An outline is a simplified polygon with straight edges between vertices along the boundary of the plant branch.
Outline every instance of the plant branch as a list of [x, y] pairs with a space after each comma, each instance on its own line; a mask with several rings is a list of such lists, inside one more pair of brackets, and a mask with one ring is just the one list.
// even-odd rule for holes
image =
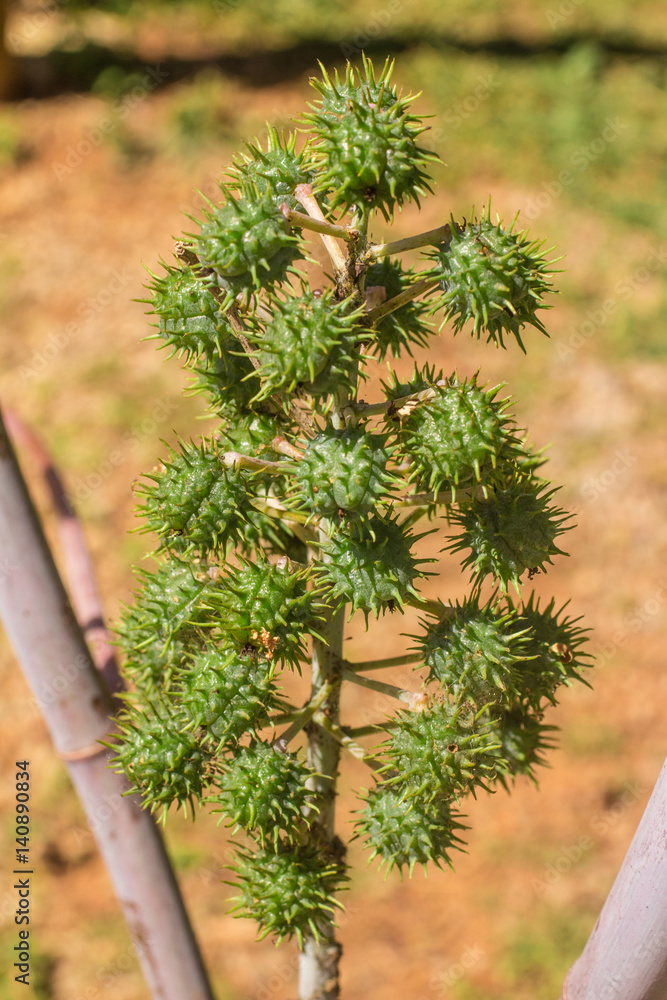
[[278, 746], [278, 748], [284, 750], [295, 737], [306, 725], [330, 695], [332, 691], [332, 684], [324, 684], [314, 697], [299, 711], [291, 725], [274, 742], [274, 746]]
[[338, 225], [298, 211], [290, 208], [286, 202], [279, 206], [283, 216], [291, 223], [314, 232], [345, 240], [349, 242], [356, 242], [359, 238], [359, 233], [355, 228]]
[[407, 704], [412, 708], [422, 703], [424, 697], [427, 697], [423, 693], [411, 691], [385, 682], [379, 681], [364, 677], [357, 673], [351, 671], [343, 670], [343, 679], [362, 687], [379, 692]]
[[[321, 223], [327, 221], [313, 193], [312, 184], [300, 184], [295, 189], [295, 196], [305, 209], [310, 218]], [[333, 265], [337, 278], [344, 276], [347, 270], [347, 262], [345, 256], [333, 237], [322, 233], [321, 237]]]
[[350, 735], [338, 725], [334, 724], [322, 711], [317, 711], [313, 717], [313, 721], [330, 735], [340, 746], [345, 748], [348, 752], [356, 758], [362, 761], [374, 771], [379, 771], [382, 766], [375, 757], [354, 741]]
[[219, 456], [221, 463], [229, 468], [244, 469], [248, 470], [265, 472], [271, 475], [278, 475], [285, 474], [287, 463], [275, 462], [256, 458], [233, 451], [228, 451]]
[[128, 782], [108, 766], [113, 753], [98, 741], [109, 738], [111, 701], [83, 639], [8, 438], [0, 414], [0, 544], [5, 570], [0, 576], [0, 614], [7, 633], [47, 725], [56, 751], [64, 762], [86, 814], [120, 902], [152, 996], [157, 1000], [182, 1000], [185, 996], [212, 1000], [212, 994], [180, 893], [152, 815], [142, 808], [138, 794], [129, 794]]
[[355, 663], [346, 660], [342, 661], [345, 672], [358, 672], [388, 668], [398, 666], [409, 665], [419, 661], [421, 657], [411, 654], [377, 660]]
[[13, 411], [5, 410], [6, 428], [14, 442], [25, 447], [35, 460], [49, 491], [56, 517], [65, 573], [75, 613], [96, 666], [113, 696], [122, 691], [124, 687], [117, 660], [104, 619], [103, 609], [90, 553], [81, 524], [66, 492], [62, 478], [50, 455], [37, 435]]
[[[434, 388], [429, 387], [419, 392], [375, 403], [354, 402], [348, 403], [346, 409], [352, 409], [355, 414], [367, 416], [386, 413], [390, 416], [407, 416], [418, 405], [429, 401], [435, 398], [437, 394]], [[441, 379], [434, 383], [435, 386], [446, 386], [448, 383], [446, 379]]]
[[439, 279], [434, 279], [424, 278], [416, 283], [380, 305], [368, 311], [365, 315], [364, 320], [369, 325], [374, 325], [387, 315], [395, 311], [405, 305], [405, 304], [439, 284]]
[[441, 621], [454, 616], [456, 612], [455, 606], [446, 605], [439, 601], [413, 597], [408, 595], [405, 599], [405, 603], [410, 605], [428, 614], [436, 616]]
[[432, 230], [396, 241], [380, 244], [371, 245], [367, 251], [365, 257], [371, 260], [376, 260], [384, 256], [403, 252], [431, 245], [439, 245], [451, 241], [451, 231], [449, 223]]

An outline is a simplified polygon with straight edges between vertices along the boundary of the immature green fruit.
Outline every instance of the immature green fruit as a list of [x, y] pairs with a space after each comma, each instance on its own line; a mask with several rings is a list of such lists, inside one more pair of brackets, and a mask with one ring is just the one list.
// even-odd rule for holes
[[260, 557], [255, 563], [239, 558], [239, 567], [220, 580], [222, 586], [206, 596], [208, 609], [229, 641], [237, 650], [246, 652], [252, 650], [269, 660], [276, 659], [297, 668], [306, 655], [306, 642], [308, 635], [318, 635], [317, 628], [322, 616], [321, 611], [320, 590], [316, 587], [307, 590], [307, 584], [314, 574], [307, 568], [293, 570], [286, 558], [282, 557], [273, 564]]
[[430, 277], [440, 277], [442, 294], [438, 294], [433, 310], [444, 309], [446, 320], [451, 321], [457, 334], [469, 321], [473, 324], [472, 334], [479, 339], [482, 333], [487, 333], [487, 340], [504, 347], [503, 335], [511, 334], [525, 353], [520, 331], [527, 324], [547, 335], [536, 310], [550, 308], [542, 302], [543, 295], [553, 289], [548, 277], [553, 273], [545, 258], [547, 251], [541, 250], [541, 244], [525, 239], [525, 234], [503, 229], [501, 222], [491, 223], [488, 210], [485, 216], [461, 227], [451, 220], [451, 241], [429, 252], [428, 256], [435, 261], [435, 268], [425, 273]]
[[218, 746], [235, 746], [243, 735], [266, 723], [267, 715], [274, 702], [273, 665], [271, 660], [250, 652], [242, 652], [222, 646], [210, 648], [196, 656], [186, 669], [179, 672], [172, 696], [183, 709], [188, 720], [187, 728], [195, 732], [200, 729], [199, 738], [203, 744], [210, 743]]
[[[204, 212], [204, 220], [199, 223], [201, 232], [193, 237], [196, 251], [203, 267], [212, 267], [223, 280], [221, 285], [228, 292], [226, 301], [231, 302], [235, 293], [255, 291], [260, 285], [284, 281], [294, 261], [302, 257], [298, 240], [294, 235], [270, 192], [248, 191], [236, 199], [228, 187], [220, 185], [227, 202], [218, 206], [211, 202]], [[271, 265], [280, 262], [277, 272], [272, 271]]]
[[510, 460], [521, 448], [513, 422], [507, 411], [510, 400], [496, 400], [500, 386], [487, 390], [478, 386], [476, 378], [460, 381], [454, 374], [442, 385], [430, 385], [432, 398], [398, 410], [402, 450], [412, 462], [410, 478], [435, 494], [447, 488], [454, 497], [458, 486], [492, 478], [499, 461]]
[[232, 168], [228, 172], [230, 186], [239, 191], [243, 191], [250, 187], [261, 192], [268, 191], [277, 201], [282, 200], [295, 207], [294, 191], [297, 185], [308, 183], [312, 180], [308, 146], [297, 153], [296, 149], [297, 133], [290, 133], [287, 137], [278, 133], [276, 127], [268, 126], [266, 149], [258, 142], [245, 144], [250, 156], [243, 154], [234, 159]]
[[143, 484], [135, 491], [147, 499], [139, 509], [147, 521], [146, 529], [154, 532], [161, 538], [161, 547], [182, 554], [194, 549], [205, 555], [218, 551], [224, 554], [228, 546], [242, 544], [246, 529], [259, 519], [260, 515], [253, 505], [252, 477], [238, 469], [225, 467], [215, 444], [204, 440], [198, 445], [182, 442], [180, 453], [171, 450], [170, 460], [164, 462], [160, 471], [145, 475], [154, 485]]
[[496, 777], [499, 742], [489, 723], [465, 705], [437, 704], [425, 711], [415, 712], [400, 711], [395, 719], [397, 723], [383, 747], [389, 761], [383, 770], [388, 773], [386, 784], [390, 786], [407, 782], [411, 785], [411, 794], [426, 801], [435, 800], [439, 795], [457, 796], [478, 786], [487, 789], [488, 783]]
[[254, 853], [246, 849], [238, 848], [238, 860], [234, 868], [237, 878], [235, 885], [240, 891], [235, 908], [241, 915], [254, 919], [260, 928], [259, 940], [272, 933], [279, 942], [296, 937], [299, 947], [303, 947], [304, 938], [312, 936], [319, 941], [323, 931], [342, 904], [336, 898], [336, 894], [342, 889], [347, 878], [341, 864], [327, 860], [317, 848], [311, 847], [294, 848], [280, 841], [276, 850], [261, 847]]
[[[424, 319], [428, 309], [427, 304], [421, 300], [413, 299], [380, 320], [374, 328], [374, 336], [368, 347], [383, 361], [389, 350], [397, 357], [405, 349], [410, 355], [412, 346], [427, 347], [433, 332]], [[372, 303], [374, 307], [395, 297], [415, 283], [416, 276], [413, 269], [405, 270], [400, 262], [387, 256], [369, 266], [365, 275], [366, 294], [370, 293], [374, 296]]]
[[249, 338], [256, 348], [255, 355], [260, 364], [256, 374], [262, 379], [262, 388], [255, 399], [263, 399], [278, 391], [290, 393], [300, 389], [317, 398], [333, 393], [342, 386], [352, 390], [359, 363], [359, 352], [356, 342], [358, 335], [356, 323], [363, 310], [346, 300], [335, 302], [331, 288], [319, 294], [303, 285], [299, 295], [286, 294], [284, 299], [274, 299], [271, 320], [251, 334]]
[[380, 785], [366, 792], [366, 807], [356, 825], [355, 836], [364, 838], [366, 846], [372, 849], [371, 857], [380, 857], [380, 868], [386, 863], [388, 872], [395, 866], [400, 870], [406, 866], [411, 877], [416, 864], [423, 865], [425, 872], [429, 861], [440, 867], [442, 862], [453, 868], [450, 855], [454, 849], [463, 850], [463, 842], [457, 833], [466, 827], [458, 821], [462, 818], [452, 807], [452, 800], [442, 793], [426, 801], [412, 795], [409, 787]]
[[498, 780], [507, 788], [509, 778], [514, 778], [519, 775], [525, 775], [535, 782], [534, 768], [545, 765], [543, 753], [553, 749], [554, 744], [549, 734], [556, 732], [558, 727], [543, 724], [541, 713], [537, 713], [517, 701], [513, 706], [497, 714], [493, 709], [489, 714], [494, 719], [495, 729], [501, 742], [500, 754], [503, 762], [498, 767]]
[[299, 487], [298, 502], [315, 515], [345, 517], [351, 514], [366, 514], [374, 510], [380, 502], [388, 503], [391, 497], [389, 492], [394, 479], [386, 469], [391, 454], [386, 447], [386, 436], [368, 433], [362, 428], [349, 427], [341, 432], [328, 427], [309, 442], [302, 460], [297, 464], [296, 477]]
[[372, 611], [378, 618], [380, 611], [399, 609], [407, 598], [419, 596], [414, 586], [415, 579], [426, 574], [418, 569], [419, 563], [433, 560], [417, 559], [411, 554], [411, 546], [424, 535], [414, 536], [389, 517], [375, 516], [366, 521], [354, 522], [349, 531], [339, 530], [321, 547], [325, 560], [321, 573], [322, 578], [332, 585], [333, 595], [351, 603], [352, 611], [363, 610], [366, 616]]
[[456, 701], [467, 701], [479, 709], [489, 704], [506, 705], [516, 696], [522, 679], [517, 667], [526, 663], [527, 627], [522, 627], [516, 612], [502, 609], [491, 598], [484, 607], [479, 605], [479, 597], [476, 595], [459, 604], [441, 620], [431, 625], [417, 647], [429, 671], [429, 681], [437, 681]]
[[322, 67], [323, 80], [311, 80], [312, 85], [321, 96], [311, 113], [303, 116], [308, 128], [315, 136], [314, 157], [321, 173], [317, 183], [318, 191], [332, 191], [331, 208], [355, 208], [358, 213], [378, 208], [389, 222], [395, 206], [413, 200], [431, 190], [423, 167], [438, 157], [417, 145], [416, 139], [426, 128], [408, 109], [413, 98], [403, 98], [390, 83], [394, 65], [388, 60], [377, 81], [370, 61], [363, 57], [364, 75], [357, 74], [348, 63], [344, 81], [336, 75], [333, 83]]
[[164, 706], [148, 702], [133, 711], [124, 713], [119, 720], [120, 733], [115, 743], [110, 744], [117, 753], [111, 763], [118, 765], [117, 770], [124, 772], [142, 797], [143, 805], [153, 811], [160, 807], [164, 808], [163, 819], [169, 806], [175, 802], [186, 811], [188, 804], [194, 811], [194, 802], [201, 799], [215, 772], [212, 752], [202, 744], [197, 733], [183, 729], [188, 718], [177, 712], [173, 717]]
[[163, 264], [166, 273], [160, 277], [151, 273], [152, 280], [148, 286], [153, 296], [148, 300], [159, 319], [157, 335], [173, 348], [173, 353], [184, 354], [187, 360], [204, 356], [210, 359], [226, 354], [230, 347], [238, 351], [238, 343], [217, 300], [211, 292], [212, 278], [197, 277], [191, 268], [176, 268]]
[[203, 597], [216, 591], [217, 584], [207, 574], [205, 565], [173, 558], [159, 566], [155, 573], [142, 570], [137, 573], [143, 586], [137, 591], [134, 606], [125, 609], [118, 630], [119, 642], [133, 666], [133, 675], [135, 680], [143, 674], [152, 677], [161, 659], [165, 659], [165, 666], [175, 661], [163, 655], [176, 645], [178, 655], [175, 662], [180, 662], [181, 655], [186, 649], [199, 650], [203, 642], [201, 627], [210, 626], [215, 620], [204, 604]]
[[511, 581], [518, 594], [521, 576], [527, 571], [543, 571], [546, 563], [552, 563], [552, 556], [565, 553], [555, 545], [555, 538], [566, 530], [566, 522], [572, 517], [550, 503], [557, 490], [545, 490], [545, 484], [536, 478], [517, 474], [505, 485], [491, 488], [487, 496], [473, 499], [469, 506], [452, 513], [450, 520], [461, 525], [464, 530], [460, 535], [454, 537], [447, 547], [453, 552], [471, 550], [461, 565], [472, 568], [474, 576], [481, 578], [491, 574], [505, 594]]
[[282, 837], [289, 843], [294, 843], [307, 825], [306, 814], [314, 809], [313, 795], [306, 783], [314, 773], [294, 756], [259, 740], [253, 740], [248, 747], [239, 747], [237, 753], [218, 777], [218, 791], [206, 801], [219, 805], [212, 811], [221, 813], [236, 830], [240, 828], [263, 840], [271, 842], [276, 850], [279, 846]]
[[239, 341], [226, 342], [224, 353], [193, 367], [196, 377], [193, 387], [190, 391], [194, 394], [203, 394], [208, 397], [210, 407], [214, 412], [227, 419], [238, 413], [250, 411], [253, 398], [258, 394], [260, 387], [259, 379], [254, 375], [254, 368], [248, 356], [239, 354]]
[[569, 684], [575, 680], [587, 684], [579, 671], [590, 666], [591, 655], [582, 650], [587, 631], [576, 624], [581, 620], [562, 616], [565, 607], [556, 612], [554, 599], [542, 610], [538, 601], [532, 593], [527, 603], [519, 611], [518, 625], [527, 629], [526, 658], [520, 665], [524, 698], [533, 709], [540, 710], [544, 700], [556, 705], [555, 691], [562, 684]]

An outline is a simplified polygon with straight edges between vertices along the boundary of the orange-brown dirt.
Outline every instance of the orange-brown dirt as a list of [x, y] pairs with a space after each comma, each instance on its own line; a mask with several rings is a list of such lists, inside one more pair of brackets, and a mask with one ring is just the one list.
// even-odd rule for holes
[[[659, 362], [613, 363], [593, 344], [562, 360], [557, 350], [577, 312], [563, 298], [546, 318], [553, 340], [540, 339], [526, 361], [515, 348], [505, 354], [444, 333], [426, 357], [434, 364], [504, 380], [519, 395], [518, 414], [538, 446], [552, 442], [548, 475], [564, 485], [561, 502], [577, 512], [578, 527], [566, 537], [570, 555], [534, 581], [539, 593], [565, 603], [592, 629], [591, 647], [599, 666], [588, 675], [594, 688], [573, 687], [549, 716], [563, 730], [537, 788], [521, 779], [510, 796], [502, 792], [470, 802], [468, 852], [456, 859], [456, 872], [417, 873], [412, 881], [378, 875], [356, 842], [349, 847], [355, 870], [340, 931], [344, 949], [343, 987], [346, 1000], [492, 995], [537, 996], [529, 962], [523, 979], [516, 979], [516, 941], [533, 933], [545, 939], [544, 961], [565, 973], [598, 913], [633, 834], [665, 755], [665, 602], [667, 598], [664, 419], [667, 371]], [[146, 271], [169, 253], [183, 226], [182, 212], [199, 204], [192, 187], [205, 188], [220, 171], [224, 149], [187, 159], [165, 154], [125, 167], [108, 144], [99, 145], [59, 178], [55, 166], [106, 113], [100, 99], [66, 95], [22, 106], [25, 156], [0, 177], [0, 294], [4, 308], [0, 397], [43, 435], [78, 498], [110, 620], [132, 587], [130, 567], [150, 541], [133, 534], [131, 482], [165, 451], [158, 439], [193, 434], [211, 425], [197, 422], [201, 401], [180, 397], [185, 378], [142, 338], [149, 330], [140, 299]], [[0, 745], [3, 807], [10, 803], [14, 759], [31, 759], [36, 877], [32, 937], [45, 965], [43, 993], [55, 1000], [137, 1000], [147, 996], [109, 881], [11, 651], [4, 637], [0, 641]], [[255, 927], [226, 913], [226, 836], [209, 816], [195, 823], [171, 816], [166, 828], [192, 918], [220, 997], [282, 998], [295, 996], [295, 950], [254, 941]], [[399, 632], [411, 632], [415, 617], [396, 615], [372, 624], [367, 635], [357, 621], [349, 627], [348, 658], [363, 659], [396, 652]], [[275, 110], [298, 111], [307, 92], [304, 86], [243, 93], [244, 115], [254, 124]], [[590, 219], [570, 220], [571, 242], [561, 242], [568, 270], [582, 269], [604, 236]], [[498, 189], [491, 179], [475, 178], [453, 195], [468, 204], [491, 192], [496, 207], [510, 217], [531, 192]], [[171, 97], [161, 91], [133, 111], [132, 131], [149, 139], [159, 132]], [[451, 194], [439, 188], [425, 215], [407, 209], [397, 223], [401, 235], [434, 226], [448, 211]], [[354, 785], [365, 778], [363, 765], [351, 759], [342, 776], [341, 836], [348, 837]], [[455, 566], [447, 564], [439, 581], [425, 584], [426, 596], [461, 596], [465, 587]], [[363, 692], [345, 707], [350, 717], [372, 705], [373, 696]], [[9, 819], [2, 827], [3, 856], [14, 855]], [[2, 916], [3, 944], [14, 946], [12, 928]], [[591, 488], [591, 478], [611, 469], [600, 490]], [[49, 517], [43, 488], [35, 482], [34, 492]], [[10, 983], [6, 996], [22, 995]]]

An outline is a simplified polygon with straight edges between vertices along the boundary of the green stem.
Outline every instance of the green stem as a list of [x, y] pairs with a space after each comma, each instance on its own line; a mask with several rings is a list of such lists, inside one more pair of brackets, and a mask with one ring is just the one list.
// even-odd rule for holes
[[354, 756], [368, 765], [372, 770], [376, 771], [380, 770], [382, 766], [372, 754], [368, 754], [366, 750], [354, 741], [348, 732], [344, 730], [339, 726], [334, 724], [322, 711], [317, 711], [313, 717], [313, 721], [335, 740], [339, 746], [343, 747]]
[[428, 614], [435, 615], [440, 621], [454, 616], [456, 612], [456, 607], [445, 605], [437, 601], [407, 596], [404, 602]]
[[449, 223], [441, 227], [404, 239], [383, 244], [371, 245], [368, 249], [366, 256], [372, 260], [376, 260], [381, 257], [431, 245], [437, 245], [449, 242], [451, 238], [451, 231]]
[[[315, 773], [309, 781], [309, 786], [316, 796], [319, 811], [313, 818], [309, 833], [310, 843], [316, 845], [319, 851], [326, 856], [341, 858], [341, 845], [335, 834], [335, 816], [336, 784], [341, 748], [338, 740], [312, 719], [306, 727], [308, 742], [307, 755], [309, 764]], [[344, 604], [336, 610], [331, 609], [320, 629], [321, 638], [313, 638], [312, 665], [311, 704], [325, 692], [316, 715], [338, 728], [339, 722], [343, 638], [346, 618]], [[339, 962], [342, 949], [335, 937], [334, 919], [326, 919], [318, 924], [318, 939], [313, 935], [306, 936], [299, 964], [299, 1000], [337, 1000], [339, 993]], [[319, 533], [321, 540], [325, 542], [327, 525], [324, 521]]]
[[345, 672], [357, 672], [387, 668], [397, 666], [409, 665], [420, 661], [420, 657], [415, 655], [405, 654], [405, 655], [383, 659], [354, 663], [346, 660], [342, 661]]
[[228, 451], [219, 456], [221, 463], [227, 467], [232, 468], [242, 469], [265, 472], [274, 475], [283, 475], [292, 468], [289, 463], [280, 463], [256, 458], [244, 455], [234, 451]]
[[387, 315], [400, 308], [405, 304], [439, 284], [439, 279], [425, 278], [404, 290], [396, 296], [386, 301], [379, 306], [367, 312], [363, 321], [369, 325], [374, 325]]
[[398, 723], [393, 720], [386, 720], [379, 723], [347, 728], [346, 732], [350, 738], [358, 738], [370, 735], [375, 735], [379, 732], [383, 732], [396, 727]]
[[332, 692], [332, 685], [326, 682], [310, 700], [307, 705], [298, 712], [291, 725], [274, 741], [274, 745], [279, 744], [282, 749], [286, 748], [298, 733], [306, 726], [313, 716], [321, 707]]
[[412, 705], [416, 697], [416, 693], [385, 682], [364, 677], [357, 673], [345, 670], [343, 670], [343, 680], [347, 680], [352, 683], [365, 688], [376, 691], [403, 702]]
[[314, 218], [291, 208], [284, 202], [280, 207], [282, 215], [291, 223], [314, 232], [342, 239], [348, 242], [356, 241], [359, 237], [359, 233], [355, 228], [338, 225], [322, 219]]

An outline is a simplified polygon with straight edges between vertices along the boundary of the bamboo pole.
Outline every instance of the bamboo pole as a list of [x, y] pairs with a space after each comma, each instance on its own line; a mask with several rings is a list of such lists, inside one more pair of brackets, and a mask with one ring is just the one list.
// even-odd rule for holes
[[160, 836], [150, 815], [140, 808], [137, 796], [125, 795], [127, 783], [107, 767], [110, 752], [97, 741], [109, 736], [111, 698], [95, 668], [54, 563], [11, 446], [0, 413], [0, 551], [5, 569], [0, 576], [0, 617], [47, 724], [56, 751], [64, 761], [87, 816], [121, 904], [148, 985], [154, 1000], [212, 1000], [212, 993], [185, 909]]
[[583, 953], [568, 972], [560, 1000], [665, 1000], [667, 996], [667, 760], [661, 771], [650, 799], [622, 865]]

